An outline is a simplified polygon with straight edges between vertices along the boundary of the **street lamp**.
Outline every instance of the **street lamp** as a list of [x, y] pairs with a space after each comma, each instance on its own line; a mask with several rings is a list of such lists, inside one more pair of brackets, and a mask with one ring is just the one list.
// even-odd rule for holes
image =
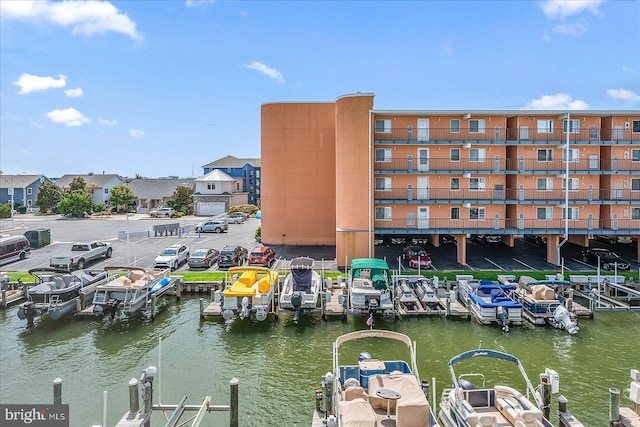
[[135, 215], [132, 213], [127, 213], [125, 214], [126, 220], [126, 235], [127, 255], [127, 266], [130, 266], [130, 240], [129, 217]]

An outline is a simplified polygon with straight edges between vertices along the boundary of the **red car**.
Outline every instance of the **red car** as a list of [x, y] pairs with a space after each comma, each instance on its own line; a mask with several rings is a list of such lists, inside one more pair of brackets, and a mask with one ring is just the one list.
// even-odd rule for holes
[[415, 245], [411, 245], [404, 248], [402, 257], [407, 263], [410, 268], [418, 268], [418, 266], [422, 269], [428, 269], [432, 267], [432, 262], [429, 255], [426, 251], [422, 246]]
[[249, 259], [249, 265], [258, 265], [266, 267], [270, 267], [273, 262], [275, 258], [275, 250], [269, 247], [263, 246], [258, 246], [253, 249], [250, 254]]

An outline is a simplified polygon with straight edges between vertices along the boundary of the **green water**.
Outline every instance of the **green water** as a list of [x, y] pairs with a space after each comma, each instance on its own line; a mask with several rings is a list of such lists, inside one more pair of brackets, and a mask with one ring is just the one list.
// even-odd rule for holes
[[[32, 330], [25, 330], [25, 323], [17, 318], [15, 307], [0, 312], [0, 403], [52, 403], [52, 381], [57, 377], [63, 378], [63, 402], [70, 404], [71, 426], [89, 426], [102, 423], [103, 395], [107, 391], [108, 425], [114, 425], [128, 409], [128, 380], [139, 377], [143, 369], [150, 365], [158, 365], [158, 342], [161, 337], [161, 392], [156, 381], [155, 402], [160, 396], [162, 403], [175, 404], [184, 396], [188, 396], [187, 404], [199, 404], [206, 395], [212, 396], [214, 404], [229, 404], [229, 381], [233, 376], [239, 379], [240, 407], [240, 426], [310, 426], [314, 406], [314, 390], [319, 387], [321, 376], [331, 369], [331, 345], [337, 336], [353, 330], [366, 328], [363, 320], [329, 320], [305, 318], [296, 326], [289, 316], [281, 316], [279, 320], [256, 323], [200, 321], [198, 298], [184, 298], [180, 303], [170, 298], [162, 303], [160, 315], [153, 321], [141, 318], [117, 322], [78, 320], [42, 321]], [[507, 336], [498, 328], [482, 326], [464, 320], [437, 318], [408, 319], [377, 323], [375, 327], [400, 331], [417, 341], [418, 365], [422, 379], [437, 378], [437, 394], [451, 383], [447, 362], [454, 355], [479, 346], [503, 351], [519, 357], [534, 385], [546, 366], [560, 373], [561, 392], [569, 398], [569, 408], [587, 427], [608, 425], [608, 387], [629, 388], [629, 369], [640, 369], [640, 312], [597, 312], [594, 320], [582, 319], [577, 336], [549, 328], [514, 327]], [[206, 414], [204, 425], [228, 425], [228, 413]], [[367, 348], [376, 358], [392, 358], [391, 349]], [[341, 360], [354, 360], [362, 349], [348, 347]], [[164, 417], [158, 413], [151, 425], [164, 425]]]

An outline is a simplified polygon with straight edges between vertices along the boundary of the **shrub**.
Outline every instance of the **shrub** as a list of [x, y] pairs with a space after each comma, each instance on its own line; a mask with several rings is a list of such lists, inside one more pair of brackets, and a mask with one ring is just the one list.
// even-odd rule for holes
[[99, 203], [94, 206], [94, 212], [104, 212], [106, 209], [106, 205], [103, 203]]
[[227, 213], [231, 214], [235, 212], [241, 212], [246, 214], [250, 216], [254, 216], [259, 209], [257, 206], [249, 204], [245, 204], [243, 205], [233, 206], [229, 208], [229, 212]]

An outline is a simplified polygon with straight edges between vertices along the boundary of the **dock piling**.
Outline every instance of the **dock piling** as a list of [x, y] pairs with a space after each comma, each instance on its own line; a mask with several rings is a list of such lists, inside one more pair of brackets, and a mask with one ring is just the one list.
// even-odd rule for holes
[[129, 390], [129, 403], [130, 407], [129, 410], [131, 413], [135, 413], [139, 411], [139, 404], [138, 383], [138, 379], [133, 378], [128, 382]]
[[7, 295], [6, 297], [7, 292], [6, 289], [3, 288], [1, 292], [2, 292], [2, 307], [5, 308], [6, 308], [7, 304], [6, 302], [7, 300]]
[[549, 377], [546, 373], [540, 376], [541, 384], [541, 394], [543, 417], [549, 420], [550, 413], [551, 391], [551, 382]]
[[238, 379], [234, 377], [230, 381], [230, 427], [238, 427]]
[[610, 396], [610, 403], [609, 418], [610, 426], [620, 421], [619, 407], [620, 401], [620, 390], [616, 388], [609, 388]]
[[199, 298], [199, 305], [200, 317], [203, 317], [204, 309], [204, 302], [203, 298]]
[[53, 404], [56, 405], [61, 405], [62, 403], [62, 380], [60, 377], [56, 377], [53, 381]]

